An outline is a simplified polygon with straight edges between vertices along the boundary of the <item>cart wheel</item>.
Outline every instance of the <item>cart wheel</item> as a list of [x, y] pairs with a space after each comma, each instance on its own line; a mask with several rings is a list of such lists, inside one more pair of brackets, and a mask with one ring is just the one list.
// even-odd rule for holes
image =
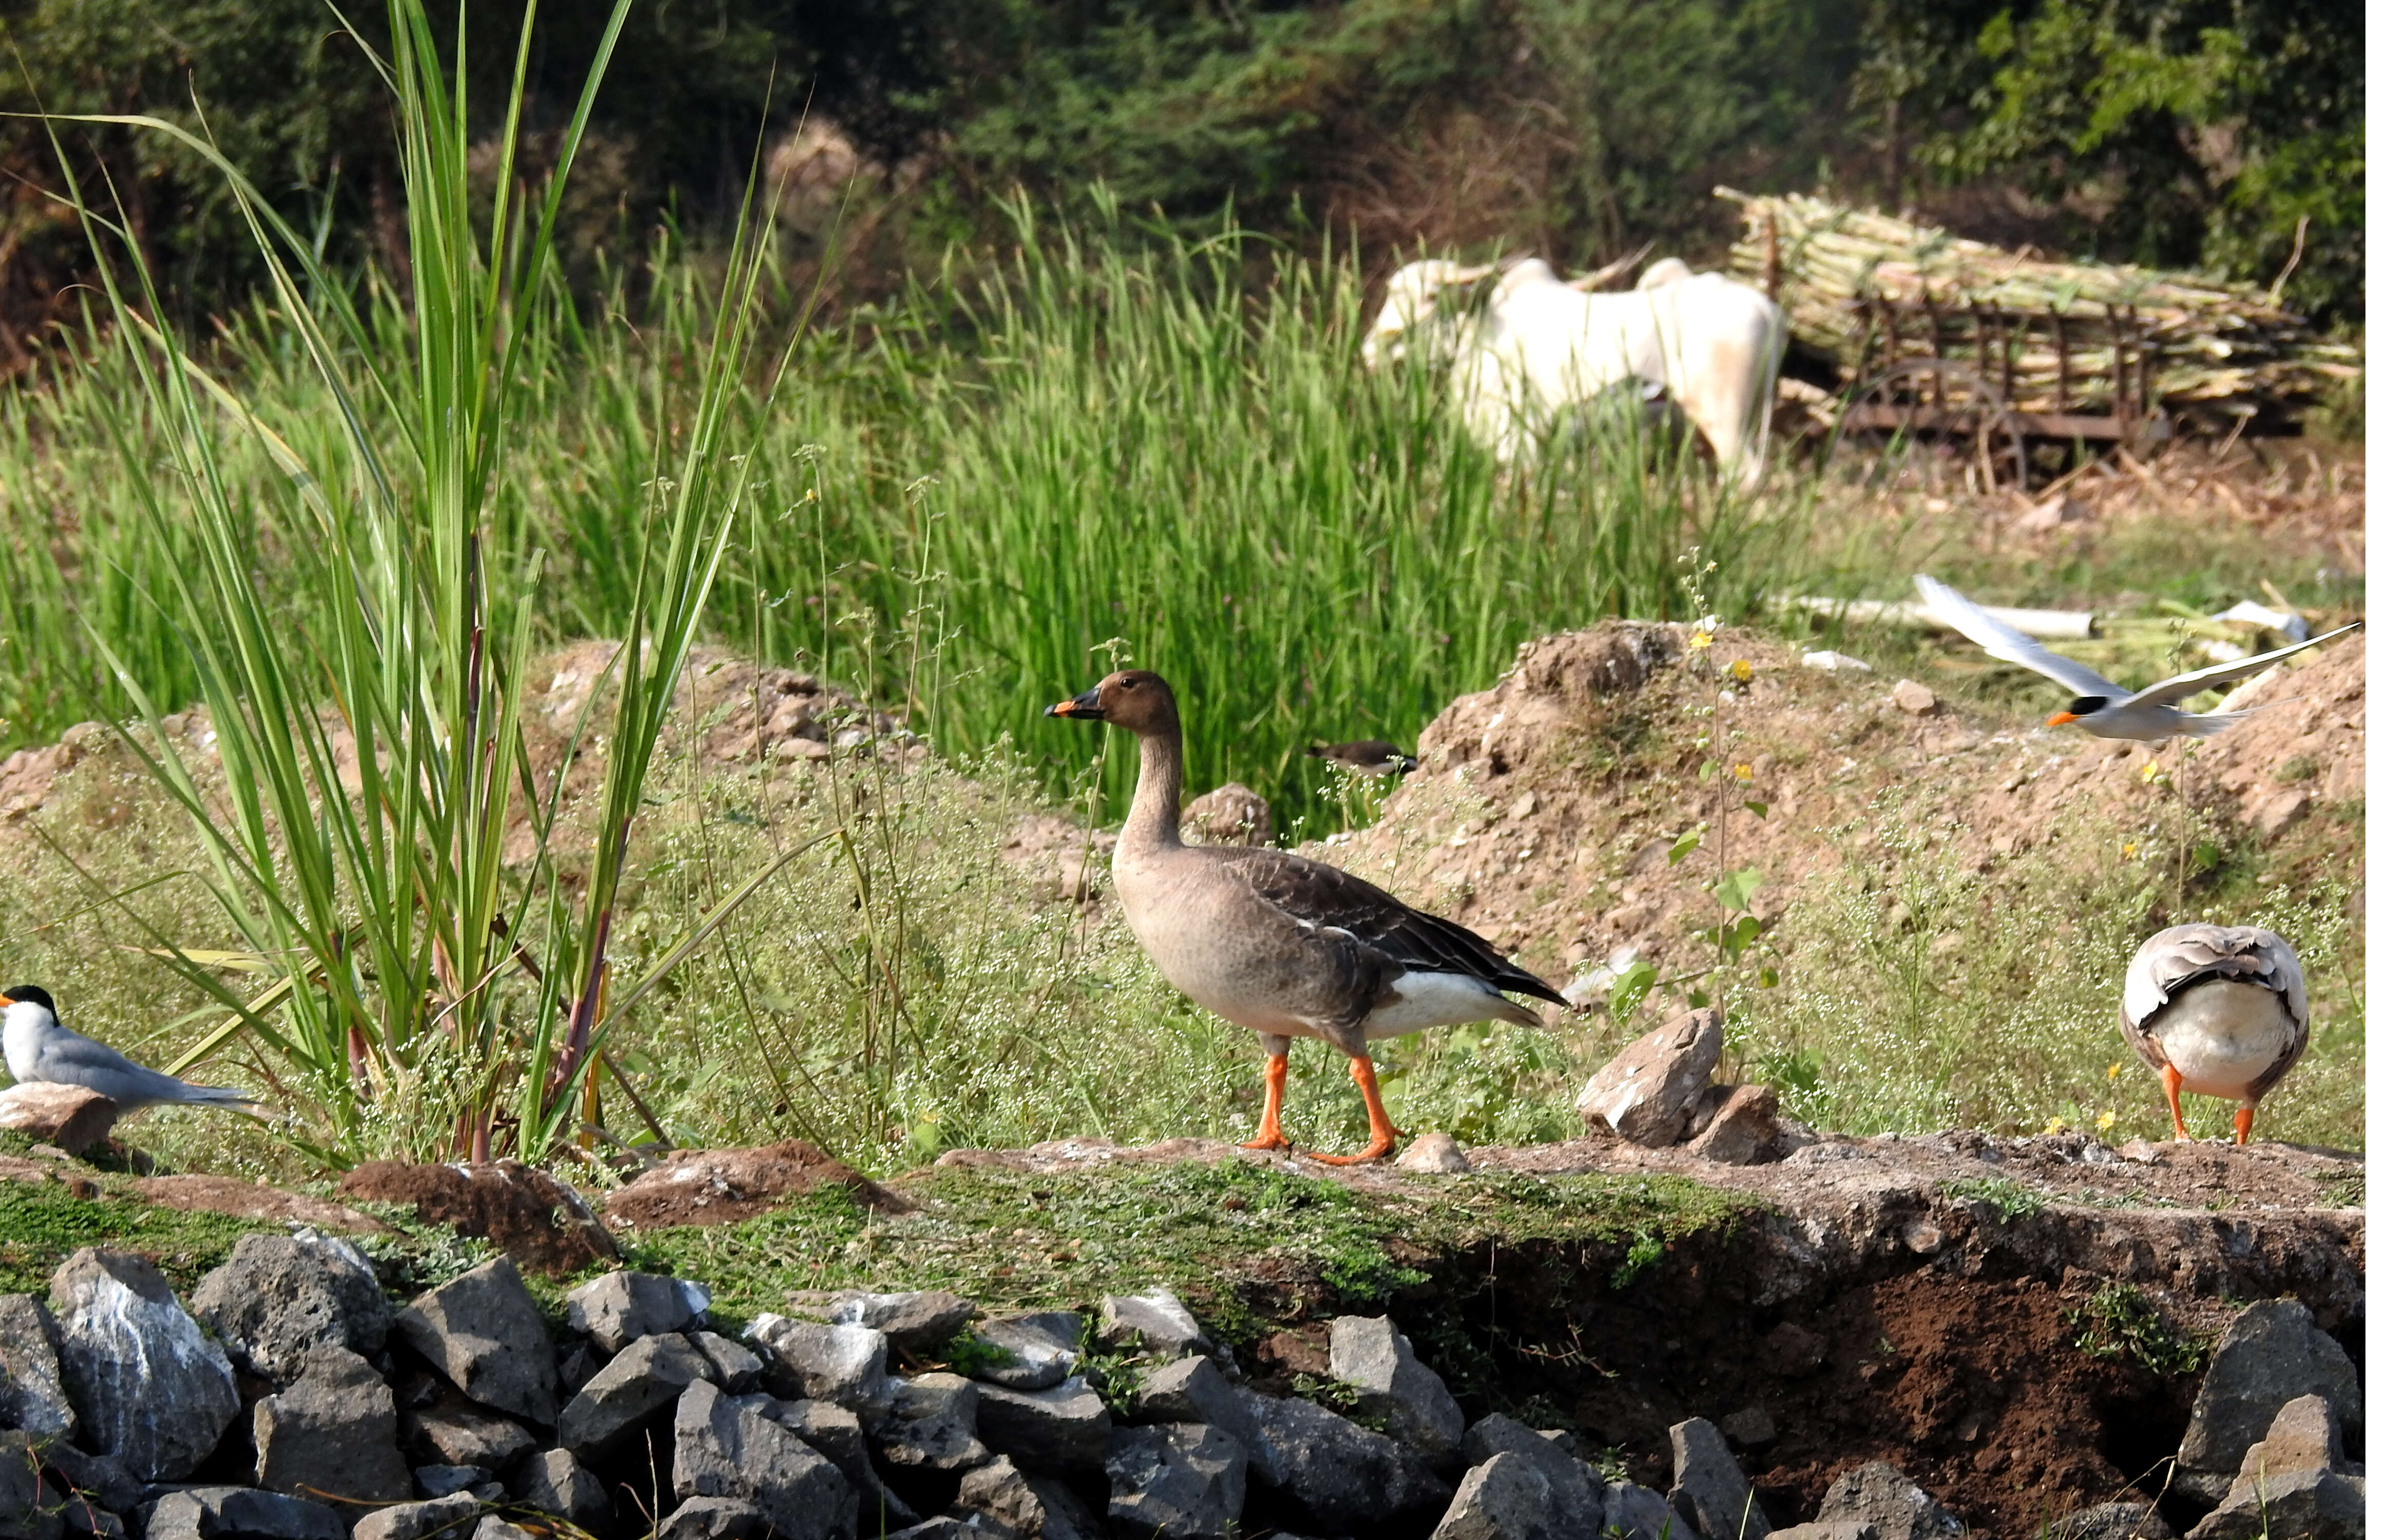
[[[1876, 375], [1850, 394], [1837, 431], [1826, 447], [1826, 464], [1854, 422], [1856, 432], [1883, 436], [1887, 444], [1910, 443], [1927, 433], [1968, 441], [1972, 452], [1969, 457], [1986, 487], [1993, 487], [2005, 474], [2026, 490], [2028, 479], [2027, 445], [2017, 421], [1994, 386], [1971, 365], [1953, 360], [1922, 358], [1903, 360]], [[1940, 409], [1934, 404], [1937, 397], [1952, 397], [1955, 404]]]

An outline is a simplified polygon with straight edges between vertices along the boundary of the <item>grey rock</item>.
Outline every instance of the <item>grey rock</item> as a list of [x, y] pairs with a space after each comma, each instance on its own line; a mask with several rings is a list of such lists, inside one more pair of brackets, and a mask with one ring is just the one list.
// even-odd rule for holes
[[42, 1453], [53, 1484], [62, 1480], [71, 1491], [104, 1509], [119, 1513], [132, 1512], [146, 1496], [144, 1484], [133, 1476], [121, 1461], [111, 1457], [89, 1454], [63, 1443], [52, 1443]]
[[1217, 1349], [1187, 1308], [1173, 1293], [1162, 1287], [1141, 1295], [1107, 1296], [1102, 1302], [1098, 1336], [1103, 1344], [1114, 1346], [1138, 1346], [1147, 1353], [1172, 1358], [1190, 1353], [1214, 1354]]
[[71, 1255], [54, 1273], [49, 1304], [58, 1328], [59, 1370], [80, 1422], [79, 1440], [87, 1449], [119, 1458], [133, 1475], [144, 1481], [175, 1481], [187, 1475], [210, 1453], [241, 1409], [232, 1367], [222, 1349], [203, 1334], [153, 1265], [137, 1255], [84, 1248]]
[[88, 1536], [92, 1540], [129, 1540], [130, 1532], [122, 1519], [113, 1512], [84, 1502], [69, 1501], [58, 1517], [63, 1521], [63, 1534], [70, 1540], [74, 1537]]
[[736, 1341], [710, 1331], [697, 1331], [687, 1333], [688, 1342], [712, 1365], [712, 1381], [730, 1395], [742, 1395], [757, 1389], [762, 1382], [762, 1364], [759, 1356]]
[[767, 1313], [755, 1317], [744, 1333], [762, 1357], [764, 1380], [772, 1393], [785, 1399], [823, 1399], [847, 1408], [870, 1424], [887, 1414], [895, 1393], [886, 1370], [888, 1346], [885, 1334], [868, 1327], [806, 1322]]
[[[1326, 1533], [1372, 1533], [1388, 1521], [1420, 1526], [1446, 1509], [1452, 1489], [1432, 1473], [1415, 1449], [1299, 1397], [1274, 1399], [1253, 1396], [1250, 1401], [1267, 1469], [1281, 1477], [1275, 1484], [1302, 1513]], [[1254, 1471], [1264, 1463], [1255, 1457]]]
[[1559, 1518], [1560, 1500], [1543, 1469], [1522, 1453], [1501, 1452], [1468, 1471], [1433, 1534], [1433, 1540], [1570, 1540], [1575, 1535], [1596, 1535], [1596, 1518], [1591, 1528], [1570, 1527]]
[[1884, 1461], [1872, 1461], [1842, 1473], [1828, 1487], [1815, 1515], [1818, 1521], [1841, 1521], [1872, 1525], [1879, 1540], [1950, 1540], [1964, 1534], [1965, 1524], [1897, 1469]]
[[1768, 1084], [1746, 1084], [1730, 1087], [1705, 1127], [1689, 1139], [1687, 1149], [1691, 1156], [1716, 1163], [1740, 1165], [1756, 1164], [1771, 1156], [1780, 1132], [1777, 1093]]
[[1259, 1418], [1263, 1398], [1228, 1381], [1211, 1358], [1189, 1356], [1154, 1369], [1139, 1383], [1134, 1421], [1199, 1422], [1217, 1427], [1244, 1446], [1251, 1477], [1274, 1487], [1285, 1484], [1285, 1474], [1275, 1459], [1273, 1449], [1259, 1434]]
[[1603, 1124], [1632, 1143], [1659, 1148], [1676, 1142], [1685, 1129], [1693, 1106], [1719, 1061], [1723, 1042], [1721, 1013], [1711, 1008], [1702, 1008], [1675, 1018], [1630, 1045], [1593, 1076], [1576, 1097], [1576, 1108], [1588, 1124]]
[[2344, 1460], [2342, 1434], [2335, 1410], [2322, 1396], [2308, 1395], [2289, 1402], [2276, 1414], [2262, 1440], [2248, 1447], [2236, 1476], [2218, 1508], [2190, 1532], [2189, 1540], [2251, 1540], [2257, 1536], [2286, 1535], [2319, 1540], [2346, 1540], [2362, 1533], [2366, 1479]]
[[346, 1241], [304, 1230], [289, 1234], [253, 1233], [241, 1237], [229, 1259], [202, 1278], [192, 1297], [192, 1313], [221, 1339], [234, 1365], [280, 1387], [297, 1378], [311, 1349], [330, 1344], [368, 1358], [382, 1351], [393, 1321], [389, 1304], [369, 1262]]
[[1035, 1476], [1020, 1471], [1007, 1456], [999, 1458], [963, 1475], [954, 1505], [955, 1510], [982, 1518], [987, 1525], [1035, 1540], [1104, 1540], [1100, 1523], [1069, 1488], [1054, 1479]]
[[472, 1535], [471, 1540], [539, 1540], [539, 1538], [521, 1527], [496, 1515], [483, 1516]]
[[660, 1521], [654, 1532], [656, 1540], [765, 1540], [772, 1529], [759, 1506], [727, 1498], [699, 1497], [684, 1502]]
[[832, 1304], [828, 1317], [832, 1323], [864, 1326], [884, 1333], [893, 1349], [910, 1355], [925, 1354], [940, 1348], [969, 1323], [976, 1309], [969, 1300], [948, 1291], [936, 1290], [883, 1294], [855, 1292], [843, 1295]]
[[1236, 1533], [1245, 1498], [1246, 1456], [1237, 1440], [1204, 1423], [1113, 1429], [1103, 1465], [1110, 1483], [1109, 1518], [1115, 1532], [1137, 1540], [1164, 1536], [1176, 1540], [1223, 1540]]
[[1629, 1483], [1605, 1488], [1601, 1535], [1621, 1534], [1623, 1540], [1702, 1540], [1694, 1525], [1673, 1509], [1663, 1496], [1649, 1488]]
[[[135, 1524], [146, 1540], [348, 1540], [348, 1525], [335, 1510], [322, 1504], [248, 1487], [198, 1486], [170, 1492], [135, 1512]], [[360, 1524], [357, 1532], [361, 1540], [414, 1540], [414, 1536], [367, 1533]]]
[[889, 1417], [873, 1430], [880, 1458], [891, 1466], [945, 1471], [959, 1471], [985, 1463], [992, 1455], [978, 1436], [977, 1422], [981, 1392], [976, 1383], [956, 1374], [938, 1372], [897, 1381]]
[[1456, 1452], [1465, 1429], [1465, 1418], [1439, 1375], [1418, 1360], [1407, 1338], [1385, 1317], [1342, 1316], [1331, 1322], [1329, 1355], [1330, 1371], [1334, 1378], [1357, 1388], [1360, 1409], [1386, 1419], [1395, 1434], [1436, 1459]]
[[1069, 1376], [1075, 1367], [1084, 1333], [1084, 1318], [1075, 1312], [1055, 1311], [1014, 1316], [994, 1321], [977, 1329], [979, 1341], [1008, 1355], [1008, 1360], [976, 1370], [975, 1378], [1013, 1390], [1049, 1389]]
[[1673, 1425], [1669, 1432], [1674, 1465], [1674, 1487], [1667, 1499], [1677, 1511], [1685, 1512], [1710, 1540], [1765, 1540], [1773, 1527], [1758, 1505], [1720, 1430], [1705, 1419], [1694, 1418]]
[[542, 1425], [553, 1426], [558, 1411], [555, 1353], [537, 1308], [510, 1257], [499, 1257], [421, 1296], [397, 1316], [396, 1325], [408, 1343], [474, 1401]]
[[843, 1540], [857, 1531], [858, 1507], [855, 1490], [833, 1464], [787, 1429], [726, 1396], [708, 1382], [697, 1381], [682, 1394], [674, 1421], [672, 1493], [684, 1502], [699, 1497], [725, 1498], [754, 1505], [782, 1540]]
[[1101, 1398], [1082, 1378], [1074, 1378], [1048, 1390], [1025, 1392], [988, 1386], [977, 1390], [976, 1432], [988, 1448], [1009, 1456], [1023, 1469], [1044, 1475], [1090, 1474], [1103, 1470], [1113, 1420]]
[[1463, 1456], [1468, 1466], [1480, 1466], [1504, 1454], [1526, 1460], [1538, 1472], [1549, 1492], [1551, 1521], [1557, 1535], [1596, 1535], [1603, 1521], [1603, 1483], [1595, 1471], [1557, 1441], [1509, 1417], [1492, 1413], [1469, 1427], [1462, 1442]]
[[1463, 1174], [1475, 1169], [1454, 1138], [1445, 1132], [1432, 1131], [1422, 1134], [1393, 1161], [1396, 1169], [1414, 1172], [1438, 1174]]
[[1878, 1531], [1874, 1524], [1853, 1520], [1815, 1521], [1773, 1531], [1774, 1540], [1879, 1540]]
[[2211, 1500], [2221, 1500], [2239, 1470], [2246, 1450], [2261, 1439], [2284, 1405], [2307, 1394], [2326, 1398], [2343, 1425], [2357, 1426], [2363, 1421], [2363, 1403], [2358, 1377], [2344, 1349], [2317, 1327], [2307, 1307], [2291, 1298], [2256, 1304], [2241, 1312], [2222, 1334], [2198, 1393], [2179, 1453], [2179, 1484]]
[[399, 1504], [376, 1509], [356, 1522], [352, 1540], [421, 1540], [435, 1535], [444, 1540], [469, 1533], [483, 1506], [475, 1496], [468, 1492], [431, 1500]]
[[491, 1481], [491, 1472], [477, 1466], [435, 1464], [418, 1467], [412, 1471], [414, 1496], [426, 1500], [448, 1496], [459, 1492], [471, 1492]]
[[74, 1435], [77, 1420], [60, 1371], [57, 1325], [42, 1301], [30, 1295], [0, 1295], [0, 1427], [16, 1428], [44, 1437]]
[[710, 1304], [710, 1296], [700, 1285], [670, 1277], [619, 1270], [601, 1276], [571, 1291], [566, 1297], [566, 1321], [572, 1330], [588, 1336], [604, 1353], [618, 1354], [634, 1341], [655, 1335], [682, 1333], [699, 1322]]
[[396, 1445], [396, 1413], [393, 1391], [370, 1363], [345, 1346], [328, 1343], [312, 1348], [288, 1389], [258, 1400], [251, 1412], [257, 1486], [320, 1501], [393, 1502], [413, 1496], [412, 1477]]
[[405, 1446], [420, 1454], [436, 1456], [436, 1463], [477, 1466], [493, 1471], [501, 1471], [538, 1445], [530, 1433], [509, 1419], [465, 1408], [431, 1409], [400, 1417], [400, 1431]]
[[740, 1403], [786, 1428], [832, 1462], [858, 1493], [865, 1529], [882, 1518], [889, 1527], [915, 1522], [918, 1516], [899, 1498], [885, 1490], [872, 1461], [869, 1445], [858, 1416], [850, 1410], [824, 1401], [803, 1400], [785, 1401], [760, 1393], [740, 1397]]
[[523, 1461], [508, 1486], [515, 1499], [539, 1511], [564, 1518], [587, 1529], [611, 1523], [613, 1509], [602, 1483], [566, 1449], [546, 1450]]
[[2176, 1532], [2151, 1502], [2123, 1502], [2099, 1505], [2058, 1519], [2046, 1528], [2045, 1540], [2177, 1540]]
[[609, 1452], [651, 1415], [676, 1402], [690, 1383], [710, 1380], [714, 1371], [710, 1361], [680, 1335], [645, 1335], [634, 1340], [591, 1379], [563, 1409], [558, 1421], [558, 1442], [578, 1456], [592, 1457]]
[[59, 1540], [65, 1528], [59, 1514], [63, 1496], [44, 1481], [39, 1443], [32, 1434], [20, 1430], [0, 1431], [0, 1540]]

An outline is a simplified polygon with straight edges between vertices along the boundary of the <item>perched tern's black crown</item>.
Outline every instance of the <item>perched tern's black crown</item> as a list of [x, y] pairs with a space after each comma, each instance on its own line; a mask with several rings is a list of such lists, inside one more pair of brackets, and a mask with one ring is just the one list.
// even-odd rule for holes
[[32, 985], [17, 985], [0, 991], [0, 999], [35, 1004], [56, 1014], [54, 1000], [44, 988]]

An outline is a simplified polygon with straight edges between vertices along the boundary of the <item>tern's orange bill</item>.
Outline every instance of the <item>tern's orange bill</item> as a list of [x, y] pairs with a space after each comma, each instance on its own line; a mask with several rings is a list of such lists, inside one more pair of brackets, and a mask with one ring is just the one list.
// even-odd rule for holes
[[2067, 711], [2053, 714], [2047, 720], [2046, 725], [2053, 726], [2064, 725], [2081, 720], [2078, 715]]

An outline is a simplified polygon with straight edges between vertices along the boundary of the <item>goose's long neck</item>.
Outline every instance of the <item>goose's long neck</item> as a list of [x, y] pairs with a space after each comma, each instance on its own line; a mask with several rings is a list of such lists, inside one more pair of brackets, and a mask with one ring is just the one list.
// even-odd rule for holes
[[1139, 774], [1134, 797], [1120, 840], [1119, 851], [1132, 856], [1180, 846], [1179, 808], [1184, 778], [1182, 730], [1172, 723], [1167, 729], [1140, 736]]

